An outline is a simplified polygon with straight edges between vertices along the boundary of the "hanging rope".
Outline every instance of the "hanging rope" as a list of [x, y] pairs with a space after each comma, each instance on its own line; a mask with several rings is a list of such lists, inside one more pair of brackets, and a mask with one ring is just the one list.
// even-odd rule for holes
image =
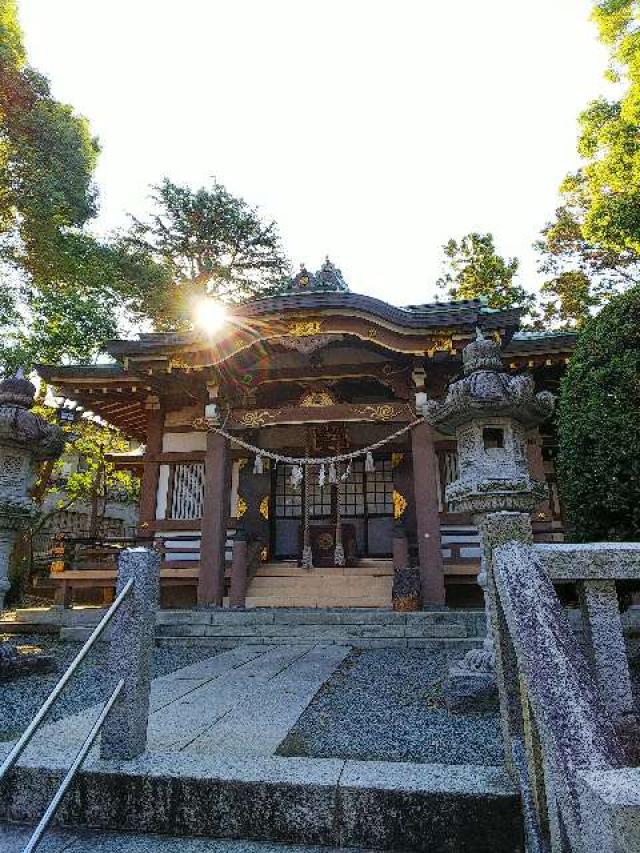
[[424, 422], [425, 418], [421, 416], [395, 431], [385, 438], [366, 447], [358, 450], [329, 457], [292, 457], [265, 450], [243, 440], [221, 427], [216, 426], [205, 418], [196, 419], [192, 425], [197, 429], [203, 429], [219, 434], [231, 442], [253, 454], [277, 462], [289, 464], [295, 466], [320, 466], [325, 465], [330, 466], [340, 462], [349, 461], [365, 456], [366, 457], [395, 439], [411, 430], [420, 423]]

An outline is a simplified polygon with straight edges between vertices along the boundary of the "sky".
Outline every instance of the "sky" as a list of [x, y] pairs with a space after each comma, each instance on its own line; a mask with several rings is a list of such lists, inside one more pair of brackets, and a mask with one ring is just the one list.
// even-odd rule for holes
[[531, 290], [540, 283], [532, 244], [558, 204], [558, 186], [566, 172], [576, 167], [577, 116], [589, 100], [607, 90], [602, 76], [607, 56], [597, 40], [588, 0], [457, 0], [158, 0], [18, 0], [30, 63], [50, 78], [54, 94], [87, 116], [103, 147], [96, 175], [102, 201], [99, 228], [105, 231], [126, 225], [128, 212], [140, 215], [149, 209], [149, 186], [165, 176], [198, 188], [214, 176], [278, 223], [285, 248], [294, 265], [317, 269], [327, 253], [341, 269], [352, 290], [401, 304], [435, 300], [444, 242], [472, 231], [493, 232], [500, 253], [521, 258], [521, 282]]

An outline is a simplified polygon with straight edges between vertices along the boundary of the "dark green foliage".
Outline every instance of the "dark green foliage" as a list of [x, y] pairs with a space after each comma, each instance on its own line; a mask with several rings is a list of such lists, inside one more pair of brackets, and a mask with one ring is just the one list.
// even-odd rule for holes
[[562, 383], [558, 417], [560, 450], [558, 461], [559, 480], [571, 535], [577, 541], [617, 540], [634, 541], [640, 540], [640, 287], [634, 286], [624, 294], [613, 297], [607, 306], [584, 326]]
[[230, 302], [241, 302], [274, 294], [284, 288], [288, 262], [283, 252], [275, 223], [263, 221], [257, 209], [229, 193], [223, 185], [215, 181], [210, 186], [193, 191], [188, 187], [177, 185], [166, 178], [153, 189], [154, 213], [144, 221], [133, 218], [132, 228], [123, 238], [123, 246], [156, 261], [168, 274], [163, 284], [152, 291], [144, 306], [147, 315], [159, 326], [192, 326], [194, 300], [206, 295]]

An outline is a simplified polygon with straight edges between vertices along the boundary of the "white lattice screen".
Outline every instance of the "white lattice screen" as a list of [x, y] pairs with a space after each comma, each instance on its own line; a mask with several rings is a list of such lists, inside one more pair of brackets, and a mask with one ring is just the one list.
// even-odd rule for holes
[[170, 519], [196, 519], [202, 517], [204, 493], [204, 463], [198, 462], [176, 464], [173, 468], [173, 474], [171, 486], [171, 492]]

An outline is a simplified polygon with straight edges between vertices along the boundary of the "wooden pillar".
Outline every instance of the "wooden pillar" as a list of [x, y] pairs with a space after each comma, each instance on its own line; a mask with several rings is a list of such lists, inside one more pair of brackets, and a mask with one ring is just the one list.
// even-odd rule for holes
[[205, 460], [205, 486], [202, 527], [200, 569], [197, 596], [198, 606], [222, 606], [224, 591], [226, 523], [229, 511], [227, 481], [227, 471], [229, 456], [227, 440], [217, 433], [208, 432]]
[[140, 496], [138, 530], [139, 535], [145, 535], [149, 533], [148, 527], [155, 519], [156, 511], [160, 464], [157, 460], [159, 455], [162, 451], [162, 444], [164, 424], [164, 413], [158, 402], [151, 402], [148, 416], [147, 439], [144, 457], [144, 468], [141, 483], [141, 492]]
[[423, 605], [445, 604], [444, 574], [441, 547], [438, 491], [437, 458], [434, 446], [432, 428], [426, 423], [420, 423], [412, 431], [412, 450], [417, 532]]
[[[544, 461], [542, 453], [542, 438], [537, 428], [527, 441], [527, 458], [530, 474], [533, 479], [541, 482], [546, 483], [546, 475]], [[537, 512], [543, 512], [546, 518], [551, 518], [551, 507], [548, 499], [542, 501]]]

